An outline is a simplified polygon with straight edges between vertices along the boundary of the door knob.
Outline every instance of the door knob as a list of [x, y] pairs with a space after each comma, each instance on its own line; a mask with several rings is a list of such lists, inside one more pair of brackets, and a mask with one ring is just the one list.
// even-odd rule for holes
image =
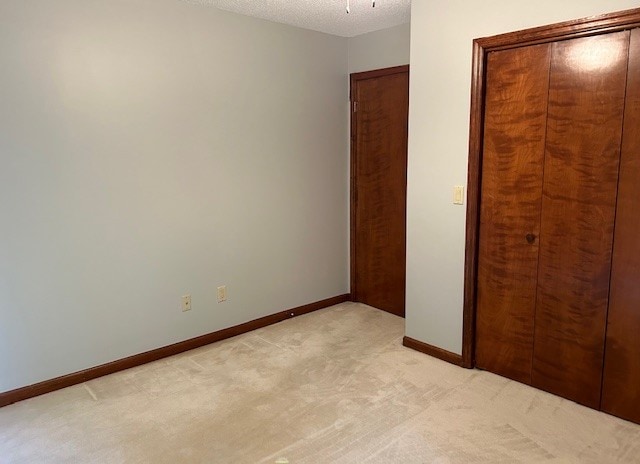
[[536, 236], [534, 234], [530, 233], [526, 235], [526, 241], [530, 244], [534, 243]]

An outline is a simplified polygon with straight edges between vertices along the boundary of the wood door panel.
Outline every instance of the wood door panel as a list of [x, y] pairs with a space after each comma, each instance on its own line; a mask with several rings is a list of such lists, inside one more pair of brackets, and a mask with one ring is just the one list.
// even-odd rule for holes
[[599, 408], [610, 275], [628, 51], [628, 31], [553, 43], [551, 64], [541, 228], [532, 385], [595, 408]]
[[538, 242], [527, 243], [526, 234], [539, 235], [549, 73], [551, 45], [546, 44], [490, 53], [487, 62], [487, 80], [479, 241], [478, 274], [476, 366], [525, 383], [531, 383], [536, 287], [538, 260]]
[[640, 29], [634, 29], [631, 34], [627, 86], [616, 220], [606, 343], [602, 399], [602, 410], [636, 422], [640, 422], [640, 240], [638, 235], [640, 231], [640, 215], [638, 209], [640, 205]]
[[407, 71], [357, 81], [354, 95], [358, 111], [354, 114], [355, 126], [355, 199], [355, 286], [355, 300], [401, 316], [405, 314], [406, 248], [406, 188], [409, 75]]

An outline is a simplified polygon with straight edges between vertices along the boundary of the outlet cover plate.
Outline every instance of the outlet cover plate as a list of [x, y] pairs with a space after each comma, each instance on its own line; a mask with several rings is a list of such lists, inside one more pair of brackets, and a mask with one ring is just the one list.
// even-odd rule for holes
[[182, 310], [183, 312], [191, 310], [191, 295], [184, 295], [182, 298]]

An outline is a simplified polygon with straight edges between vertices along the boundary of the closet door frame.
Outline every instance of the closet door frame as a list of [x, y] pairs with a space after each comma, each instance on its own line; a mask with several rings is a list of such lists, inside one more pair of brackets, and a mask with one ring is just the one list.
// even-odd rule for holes
[[614, 32], [640, 27], [640, 8], [628, 10], [570, 21], [483, 38], [475, 39], [473, 43], [469, 145], [466, 230], [464, 292], [462, 366], [468, 368], [475, 368], [476, 306], [477, 295], [480, 210], [480, 195], [485, 100], [486, 60], [489, 52]]

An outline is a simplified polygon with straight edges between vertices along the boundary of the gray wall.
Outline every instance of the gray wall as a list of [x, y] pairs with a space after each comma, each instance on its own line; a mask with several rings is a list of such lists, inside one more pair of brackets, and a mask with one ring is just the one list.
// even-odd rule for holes
[[349, 73], [359, 72], [372, 70], [395, 66], [408, 64], [410, 56], [410, 25], [409, 23], [386, 29], [357, 36], [348, 39], [349, 63]]
[[457, 184], [465, 184], [467, 173], [472, 39], [608, 12], [637, 7], [637, 1], [627, 0], [541, 0], [534, 2], [492, 0], [483, 2], [481, 7], [473, 7], [467, 0], [424, 0], [412, 2], [410, 112], [408, 191], [407, 307], [406, 330], [407, 336], [461, 354], [462, 335], [463, 275], [466, 207], [452, 205], [452, 187]]
[[[0, 3], [0, 324], [0, 391], [5, 391], [152, 349], [348, 291], [347, 208], [347, 40], [218, 11], [214, 8], [172, 0], [41, 0], [8, 0]], [[217, 304], [215, 288], [227, 284], [229, 301]], [[193, 310], [180, 312], [181, 295], [192, 294]]]

